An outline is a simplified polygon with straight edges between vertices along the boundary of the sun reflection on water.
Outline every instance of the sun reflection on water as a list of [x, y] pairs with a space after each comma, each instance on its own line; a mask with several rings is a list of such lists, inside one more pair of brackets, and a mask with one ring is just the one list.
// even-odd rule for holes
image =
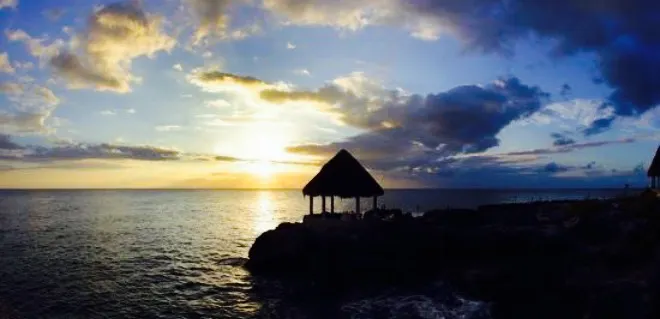
[[271, 192], [267, 191], [260, 191], [257, 196], [255, 213], [253, 225], [255, 233], [258, 235], [268, 230], [276, 228], [276, 221], [274, 217], [273, 211], [274, 207], [273, 196]]

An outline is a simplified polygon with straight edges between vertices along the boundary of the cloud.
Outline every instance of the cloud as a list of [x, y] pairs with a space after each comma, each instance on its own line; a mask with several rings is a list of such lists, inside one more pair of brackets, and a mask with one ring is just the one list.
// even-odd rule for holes
[[98, 10], [89, 18], [86, 30], [75, 37], [79, 53], [61, 51], [50, 59], [50, 63], [57, 74], [67, 81], [69, 87], [76, 89], [85, 88], [93, 88], [100, 91], [112, 91], [122, 93], [130, 91], [131, 83], [136, 82], [137, 78], [130, 73], [132, 60], [141, 56], [152, 57], [160, 51], [169, 51], [176, 45], [176, 40], [161, 31], [162, 18], [158, 16], [148, 15], [142, 10], [137, 1], [130, 1], [111, 4]]
[[411, 98], [398, 90], [388, 90], [378, 82], [365, 76], [363, 73], [356, 72], [346, 76], [338, 78], [313, 91], [299, 90], [292, 90], [288, 87], [282, 88], [267, 88], [260, 92], [261, 99], [278, 104], [285, 104], [291, 102], [310, 102], [323, 111], [337, 116], [341, 122], [355, 127], [368, 128], [390, 127], [394, 124], [387, 119], [394, 117], [399, 113], [406, 112], [406, 107], [392, 107], [397, 100], [406, 100]]
[[299, 70], [294, 70], [294, 74], [295, 73], [299, 75], [307, 76], [311, 76], [311, 73], [306, 69], [297, 69]]
[[50, 147], [38, 146], [24, 147], [20, 153], [14, 153], [13, 156], [3, 156], [4, 160], [31, 161], [46, 161], [69, 160], [96, 159], [126, 159], [150, 161], [158, 161], [177, 160], [181, 159], [181, 153], [175, 150], [151, 146], [133, 146], [110, 144], [106, 143], [100, 144], [83, 144], [85, 143], [72, 144], [62, 143], [62, 144]]
[[241, 27], [232, 28], [230, 23], [231, 17], [228, 11], [232, 4], [244, 2], [249, 3], [249, 1], [241, 0], [185, 0], [197, 22], [192, 37], [192, 41], [193, 45], [207, 45], [213, 40], [239, 40], [260, 32], [261, 30], [259, 23], [247, 23]]
[[49, 9], [42, 12], [43, 15], [50, 20], [54, 22], [58, 21], [65, 13], [65, 10], [61, 8], [52, 8], [54, 9]]
[[603, 146], [621, 144], [625, 144], [634, 143], [636, 140], [633, 138], [624, 138], [626, 139], [610, 140], [569, 144], [558, 147], [548, 148], [543, 148], [530, 150], [509, 152], [501, 155], [508, 156], [515, 156], [538, 155], [547, 155], [552, 154], [567, 153], [582, 149], [599, 147]]
[[227, 101], [223, 99], [218, 99], [214, 100], [208, 101], [204, 104], [208, 107], [222, 109], [226, 108], [231, 107], [231, 104]]
[[235, 157], [227, 156], [216, 156], [212, 158], [214, 159], [212, 160], [223, 162], [235, 162], [240, 161], [240, 159]]
[[19, 3], [19, 1], [17, 0], [0, 0], [0, 10], [6, 8], [16, 9]]
[[210, 92], [233, 91], [250, 90], [258, 92], [273, 87], [273, 86], [259, 79], [249, 76], [244, 76], [212, 70], [210, 71], [198, 70], [194, 70], [188, 77], [189, 82], [198, 86], [205, 90]]
[[29, 70], [33, 69], [35, 64], [29, 61], [22, 62], [20, 61], [16, 61], [15, 64], [16, 68], [20, 69]]
[[52, 110], [45, 109], [40, 111], [30, 112], [24, 112], [20, 111], [11, 113], [3, 111], [0, 111], [0, 133], [34, 133], [41, 134], [50, 132], [50, 129], [47, 128], [45, 124], [46, 120], [50, 117]]
[[179, 71], [183, 71], [183, 69], [182, 65], [177, 63], [178, 64], [173, 65], [172, 69], [173, 68], [175, 70]]
[[155, 127], [155, 130], [159, 132], [170, 132], [179, 131], [183, 129], [184, 128], [178, 125], [161, 125]]
[[[257, 78], [214, 71], [194, 74], [191, 80], [211, 92], [212, 86], [219, 87], [237, 86], [252, 88], [262, 100], [276, 104], [287, 104], [291, 102], [310, 102], [320, 110], [334, 117], [343, 123], [365, 131], [366, 132], [339, 142], [322, 145], [301, 145], [288, 148], [288, 152], [328, 157], [342, 148], [349, 148], [378, 168], [391, 169], [396, 167], [421, 165], [441, 158], [460, 154], [481, 152], [500, 144], [496, 135], [512, 122], [526, 118], [538, 111], [550, 95], [537, 87], [522, 84], [517, 78], [503, 78], [486, 85], [470, 85], [460, 86], [442, 93], [425, 95], [410, 94], [398, 89], [390, 90], [361, 73], [355, 73], [333, 80], [316, 90], [295, 90], [290, 87], [276, 87]], [[207, 124], [220, 125], [229, 125], [226, 119]]]
[[53, 106], [59, 104], [60, 100], [51, 90], [45, 87], [37, 87], [33, 90], [35, 90], [35, 94], [40, 97], [48, 104]]
[[130, 91], [130, 86], [128, 82], [124, 82], [117, 78], [100, 70], [84, 66], [76, 55], [67, 52], [63, 52], [52, 58], [50, 61], [51, 66], [55, 69], [58, 75], [67, 80], [70, 88], [78, 89], [92, 86], [100, 91], [114, 91], [123, 93]]
[[563, 134], [559, 133], [552, 133], [551, 136], [554, 139], [553, 144], [555, 146], [562, 146], [574, 144], [577, 142], [573, 139], [568, 137]]
[[205, 38], [211, 35], [219, 36], [223, 36], [226, 34], [229, 24], [229, 17], [226, 12], [232, 1], [230, 0], [188, 0], [188, 2], [198, 20], [198, 26], [193, 36], [193, 40], [197, 44], [201, 43]]
[[45, 134], [53, 131], [51, 128], [47, 127], [46, 122], [56, 107], [61, 101], [49, 88], [34, 84], [28, 83], [2, 82], [0, 85], [0, 93], [3, 93], [11, 103], [11, 110], [0, 111], [0, 133], [20, 133]]
[[[289, 94], [286, 98], [312, 98], [334, 102], [335, 106], [333, 112], [341, 113], [345, 123], [368, 130], [367, 132], [350, 138], [345, 141], [322, 145], [303, 145], [289, 148], [288, 152], [325, 156], [332, 154], [342, 148], [351, 149], [362, 158], [366, 158], [377, 168], [390, 169], [402, 166], [412, 167], [424, 165], [444, 157], [452, 156], [457, 154], [481, 152], [498, 145], [499, 141], [496, 136], [501, 130], [512, 122], [529, 116], [538, 110], [549, 95], [538, 88], [525, 85], [515, 78], [498, 80], [485, 86], [460, 86], [445, 92], [426, 95], [407, 95], [392, 91], [385, 92], [379, 100], [362, 95], [374, 89], [370, 86], [363, 86], [346, 83], [342, 84], [353, 89], [348, 91], [335, 90]], [[283, 96], [270, 96], [271, 101], [284, 98]]]
[[596, 166], [596, 162], [594, 161], [589, 162], [588, 164], [583, 167], [583, 169], [588, 170], [594, 169]]
[[[660, 36], [657, 31], [657, 14], [660, 10], [660, 2], [652, 0], [636, 0], [625, 2], [625, 10], [619, 1], [596, 2], [588, 0], [528, 1], [520, 0], [504, 1], [482, 0], [411, 1], [397, 0], [370, 1], [366, 0], [346, 1], [300, 0], [265, 0], [262, 5], [291, 24], [306, 25], [324, 25], [354, 30], [371, 25], [391, 25], [406, 28], [415, 36], [427, 39], [435, 39], [444, 32], [456, 35], [470, 50], [511, 54], [518, 41], [536, 38], [547, 39], [556, 44], [550, 53], [555, 57], [572, 56], [579, 53], [589, 53], [595, 55], [600, 73], [599, 81], [614, 89], [603, 106], [612, 106], [616, 116], [636, 116], [660, 104], [660, 91], [656, 89], [660, 81], [660, 58], [656, 53], [660, 43]], [[601, 121], [594, 126], [601, 129], [586, 131], [592, 135], [607, 128], [614, 121]]]
[[19, 83], [5, 82], [1, 82], [0, 85], [0, 93], [2, 93], [10, 95], [15, 95], [22, 94], [24, 91], [24, 87], [23, 85]]
[[11, 140], [11, 136], [10, 136], [6, 134], [0, 134], [0, 150], [20, 150], [24, 148], [24, 147], [15, 143]]
[[116, 111], [112, 110], [104, 110], [99, 113], [103, 116], [113, 116], [117, 114]]
[[126, 113], [131, 114], [135, 114], [136, 112], [136, 110], [132, 108], [128, 108], [130, 109], [126, 109]]
[[255, 85], [261, 86], [266, 83], [254, 77], [237, 75], [216, 71], [212, 71], [210, 72], [206, 72], [200, 73], [197, 77], [199, 81], [206, 83], [215, 84], [236, 84], [248, 86]]
[[595, 121], [614, 117], [614, 109], [611, 107], [603, 107], [603, 100], [591, 99], [572, 99], [574, 100], [563, 101], [551, 103], [545, 106], [538, 112], [524, 122], [539, 124], [553, 124], [561, 127], [565, 129], [574, 129], [577, 127], [579, 131], [583, 131], [593, 125]]
[[0, 82], [0, 93], [7, 95], [8, 99], [16, 105], [21, 110], [35, 110], [49, 109], [54, 107], [60, 103], [60, 99], [49, 88], [34, 84], [27, 83], [5, 82]]
[[0, 73], [6, 73], [11, 74], [15, 73], [15, 69], [11, 64], [7, 53], [5, 51], [4, 53], [0, 53]]
[[[519, 1], [495, 2], [487, 0], [467, 1], [407, 2], [406, 9], [422, 16], [431, 16], [445, 21], [451, 28], [469, 47], [485, 51], [500, 52], [510, 50], [516, 40], [526, 39], [531, 35], [554, 40], [557, 44], [552, 53], [558, 56], [568, 56], [581, 52], [596, 54], [602, 82], [613, 88], [613, 92], [605, 104], [612, 106], [617, 117], [641, 114], [660, 103], [660, 94], [656, 88], [660, 80], [660, 60], [654, 52], [660, 44], [655, 16], [660, 10], [660, 3], [650, 0], [636, 0], [626, 3], [625, 10], [615, 1], [596, 3], [590, 0], [532, 1]], [[613, 121], [600, 121], [598, 127], [605, 128]]]
[[288, 43], [286, 45], [287, 49], [292, 50], [296, 48], [296, 45], [290, 42], [286, 42]]
[[594, 120], [589, 127], [583, 130], [584, 135], [589, 136], [599, 134], [609, 129], [616, 118], [615, 116], [609, 116], [611, 117]]
[[[124, 160], [157, 161], [208, 161], [231, 162], [253, 162], [253, 160], [229, 156], [206, 154], [185, 153], [172, 149], [148, 145], [126, 145], [114, 143], [75, 143], [71, 141], [57, 141], [51, 146], [38, 146], [32, 145], [24, 146], [13, 142], [10, 135], [0, 134], [0, 160], [31, 163], [53, 162], [91, 160]], [[318, 165], [319, 163], [311, 161], [273, 161], [274, 164], [300, 165]], [[73, 165], [69, 168], [78, 168]]]
[[5, 34], [8, 40], [14, 42], [23, 42], [25, 45], [28, 52], [33, 56], [42, 59], [47, 59], [59, 53], [60, 48], [64, 46], [64, 42], [61, 40], [56, 40], [49, 44], [44, 43], [48, 40], [44, 38], [36, 38], [31, 36], [24, 31], [20, 29], [13, 30], [9, 29], [5, 29]]
[[373, 1], [369, 0], [339, 1], [309, 0], [264, 0], [263, 7], [267, 10], [282, 18], [286, 24], [307, 25], [318, 25], [329, 26], [347, 30], [357, 30], [370, 25], [389, 25], [402, 27], [410, 31], [411, 35], [423, 39], [429, 40], [436, 39], [443, 30], [442, 22], [436, 19], [410, 11], [405, 5], [406, 1], [390, 0]]
[[560, 96], [564, 97], [562, 98], [567, 98], [572, 92], [572, 87], [566, 83], [562, 85], [560, 89]]
[[550, 173], [558, 173], [570, 171], [571, 167], [558, 164], [554, 162], [549, 163], [544, 166], [543, 171]]

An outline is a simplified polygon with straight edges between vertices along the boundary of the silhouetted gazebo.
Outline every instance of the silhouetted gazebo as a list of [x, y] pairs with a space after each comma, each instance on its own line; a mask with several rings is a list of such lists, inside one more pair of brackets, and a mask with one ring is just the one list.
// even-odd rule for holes
[[648, 170], [647, 175], [650, 179], [651, 188], [655, 189], [659, 187], [660, 187], [660, 148], [659, 146]]
[[360, 213], [360, 197], [373, 197], [373, 204], [374, 210], [377, 206], [377, 197], [384, 195], [384, 190], [362, 165], [347, 151], [342, 149], [322, 167], [320, 171], [303, 189], [303, 194], [310, 197], [310, 214], [313, 214], [313, 199], [318, 196], [322, 196], [322, 212], [326, 211], [325, 199], [329, 196], [331, 200], [330, 212], [334, 213], [334, 197], [347, 198], [355, 198], [356, 202], [356, 213]]

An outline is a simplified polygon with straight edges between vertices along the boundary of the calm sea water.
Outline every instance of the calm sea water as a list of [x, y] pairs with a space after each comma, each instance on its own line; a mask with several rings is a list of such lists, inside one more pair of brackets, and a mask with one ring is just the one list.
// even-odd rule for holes
[[[92, 191], [0, 191], [0, 317], [33, 318], [105, 318], [109, 317], [162, 318], [209, 317], [230, 318], [315, 318], [324, 314], [330, 317], [365, 318], [386, 316], [418, 316], [430, 318], [488, 318], [483, 304], [454, 298], [448, 303], [448, 293], [441, 288], [413, 294], [390, 292], [347, 300], [339, 305], [309, 305], [308, 301], [285, 300], [274, 293], [263, 293], [257, 286], [278, 286], [252, 277], [238, 265], [257, 236], [283, 222], [299, 221], [308, 210], [308, 202], [299, 191], [129, 191], [96, 190]], [[620, 190], [545, 190], [523, 191], [461, 190], [391, 190], [378, 204], [414, 211], [448, 207], [474, 207], [481, 204], [548, 199], [574, 199], [616, 196]], [[353, 200], [335, 202], [339, 208], [354, 209]], [[370, 207], [371, 201], [365, 200], [361, 207]]]

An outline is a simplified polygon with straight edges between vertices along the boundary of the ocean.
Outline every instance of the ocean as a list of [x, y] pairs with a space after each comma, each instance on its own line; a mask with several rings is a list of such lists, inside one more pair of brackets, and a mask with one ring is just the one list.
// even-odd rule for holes
[[[91, 190], [21, 191], [0, 191], [0, 318], [321, 318], [379, 318], [385, 313], [387, 317], [458, 318], [488, 318], [486, 304], [462, 299], [440, 283], [430, 283], [427, 290], [413, 292], [390, 291], [350, 297], [338, 303], [312, 302], [280, 295], [281, 283], [253, 277], [240, 266], [257, 236], [283, 222], [299, 222], [309, 209], [309, 202], [298, 190]], [[388, 190], [378, 203], [389, 208], [398, 207], [406, 211], [421, 211], [436, 208], [469, 208], [485, 204], [539, 200], [598, 198], [618, 196], [623, 190]], [[354, 200], [335, 200], [335, 207], [345, 210], [354, 209]], [[365, 199], [361, 207], [371, 207], [371, 199]], [[320, 200], [315, 200], [315, 208], [320, 210]]]

